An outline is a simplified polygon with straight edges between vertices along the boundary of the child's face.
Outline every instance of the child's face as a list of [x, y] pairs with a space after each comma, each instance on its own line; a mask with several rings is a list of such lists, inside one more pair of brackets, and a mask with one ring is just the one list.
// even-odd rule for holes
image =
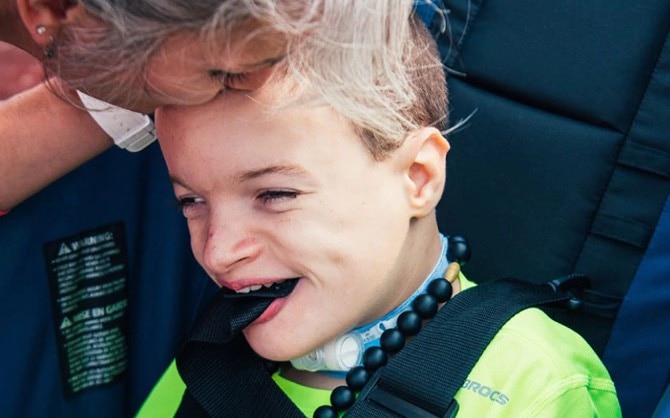
[[395, 154], [383, 162], [374, 162], [358, 137], [334, 112], [325, 108], [302, 108], [285, 110], [271, 118], [262, 113], [263, 106], [239, 92], [230, 92], [205, 105], [188, 108], [162, 108], [156, 114], [160, 143], [190, 230], [192, 249], [198, 261], [219, 285], [238, 290], [298, 278], [297, 286], [288, 297], [275, 300], [262, 316], [243, 332], [256, 353], [273, 360], [287, 360], [309, 352], [345, 331], [379, 317], [407, 298], [416, 286], [407, 280], [410, 262], [401, 258], [410, 221], [405, 163]]

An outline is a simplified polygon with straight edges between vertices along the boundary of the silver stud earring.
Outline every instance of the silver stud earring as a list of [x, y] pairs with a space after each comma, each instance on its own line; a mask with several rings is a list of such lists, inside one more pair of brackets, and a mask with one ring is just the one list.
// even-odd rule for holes
[[47, 30], [45, 26], [43, 25], [38, 25], [36, 28], [36, 33], [39, 35], [43, 35], [45, 34]]

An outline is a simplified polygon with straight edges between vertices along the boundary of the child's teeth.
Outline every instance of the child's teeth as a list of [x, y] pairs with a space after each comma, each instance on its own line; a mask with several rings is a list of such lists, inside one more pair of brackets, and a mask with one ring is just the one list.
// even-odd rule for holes
[[262, 289], [263, 287], [268, 288], [272, 287], [275, 283], [268, 283], [264, 284], [252, 285], [238, 290], [237, 293], [248, 293]]
[[245, 294], [263, 289], [264, 288], [269, 289], [279, 285], [287, 281], [285, 280], [281, 280], [276, 282], [253, 285], [237, 290], [236, 293], [240, 294]]

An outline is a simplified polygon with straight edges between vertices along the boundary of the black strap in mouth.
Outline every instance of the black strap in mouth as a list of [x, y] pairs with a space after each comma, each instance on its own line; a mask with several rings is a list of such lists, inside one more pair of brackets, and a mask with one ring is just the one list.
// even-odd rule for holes
[[190, 338], [191, 341], [197, 341], [213, 343], [228, 343], [244, 329], [262, 314], [275, 299], [288, 296], [295, 287], [299, 279], [293, 279], [268, 287], [264, 287], [258, 290], [245, 293], [237, 293], [229, 289], [223, 288], [217, 292], [203, 313], [201, 318], [206, 319], [198, 321]]
[[[270, 416], [269, 410], [272, 416], [285, 417], [303, 417], [301, 413], [269, 376], [265, 363], [249, 346], [240, 332], [262, 314], [275, 299], [288, 296], [295, 287], [299, 279], [293, 279], [274, 286], [247, 293], [236, 293], [227, 289], [222, 289], [214, 296], [198, 321], [192, 334], [176, 358], [178, 371], [188, 388], [176, 417], [205, 417]], [[216, 387], [209, 384], [213, 381], [217, 381]]]

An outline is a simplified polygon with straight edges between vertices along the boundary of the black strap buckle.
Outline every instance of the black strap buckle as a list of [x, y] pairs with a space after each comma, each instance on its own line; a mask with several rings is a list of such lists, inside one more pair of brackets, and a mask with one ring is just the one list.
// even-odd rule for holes
[[583, 296], [585, 290], [591, 287], [591, 285], [589, 277], [583, 274], [576, 274], [576, 273], [554, 279], [546, 283], [556, 294], [564, 294], [570, 297], [569, 298], [558, 303], [558, 305], [571, 311], [583, 311], [585, 306]]
[[575, 273], [552, 280], [547, 283], [555, 292], [567, 292], [577, 290], [582, 290], [590, 288], [591, 286], [590, 278], [583, 274], [579, 274]]
[[556, 293], [564, 293], [570, 297], [561, 303], [562, 307], [566, 308], [570, 311], [583, 312], [606, 318], [615, 318], [622, 299], [623, 298], [612, 295], [597, 292], [591, 289], [591, 280], [587, 275], [575, 273], [552, 280], [546, 284]]
[[376, 407], [380, 407], [400, 417], [409, 418], [454, 418], [458, 410], [458, 403], [453, 398], [444, 415], [440, 416], [434, 414], [411, 402], [385, 390], [378, 385], [383, 368], [376, 372], [358, 396], [357, 402], [367, 402], [372, 404]]

